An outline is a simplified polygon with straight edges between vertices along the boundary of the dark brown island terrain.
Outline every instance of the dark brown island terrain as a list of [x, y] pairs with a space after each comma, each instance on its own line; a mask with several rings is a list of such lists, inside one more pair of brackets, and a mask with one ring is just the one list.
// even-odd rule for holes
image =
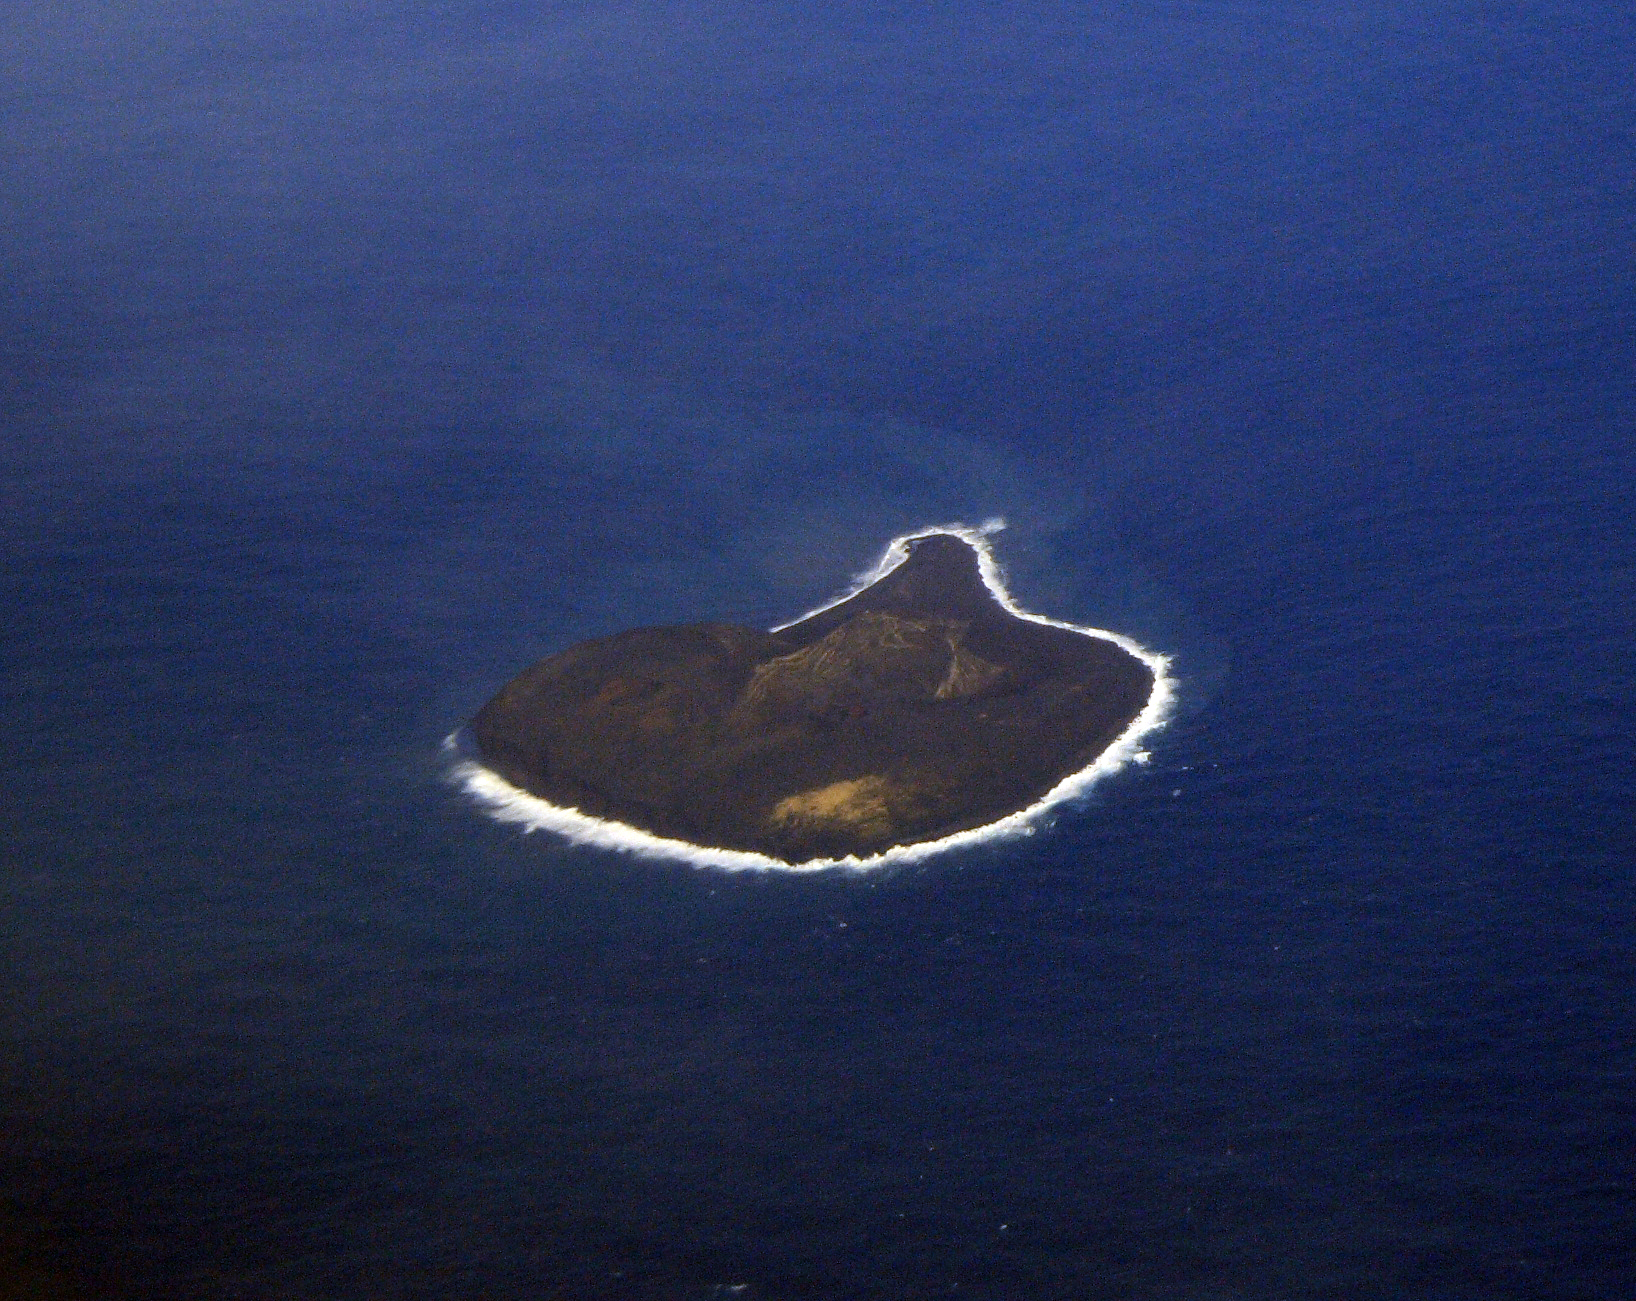
[[977, 549], [954, 534], [932, 534], [913, 540], [905, 562], [850, 599], [773, 633], [718, 623], [639, 629], [578, 644], [523, 671], [478, 713], [470, 727], [485, 764], [512, 784], [554, 804], [694, 845], [751, 851], [790, 863], [853, 855], [861, 857], [992, 823], [1035, 803], [1065, 777], [1091, 764], [1142, 712], [1155, 686], [1149, 665], [1111, 640], [1020, 618], [1002, 606], [981, 579]]

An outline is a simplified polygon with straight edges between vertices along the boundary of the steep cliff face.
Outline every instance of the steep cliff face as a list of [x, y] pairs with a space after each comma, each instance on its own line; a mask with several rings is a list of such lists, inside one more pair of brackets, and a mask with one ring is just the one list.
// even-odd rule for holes
[[486, 763], [509, 782], [551, 802], [692, 844], [751, 850], [791, 862], [874, 852], [987, 824], [1030, 805], [1065, 776], [1093, 762], [1145, 707], [1154, 684], [1148, 665], [1109, 640], [1019, 618], [1002, 607], [981, 580], [977, 552], [959, 538], [938, 535], [917, 541], [904, 564], [846, 602], [771, 634], [717, 623], [637, 630], [575, 646], [524, 671], [482, 709], [471, 728]]

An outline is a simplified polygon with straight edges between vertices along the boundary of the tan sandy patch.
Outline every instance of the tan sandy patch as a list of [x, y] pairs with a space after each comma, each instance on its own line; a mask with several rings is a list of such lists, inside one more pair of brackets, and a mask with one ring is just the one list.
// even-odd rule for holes
[[850, 827], [869, 835], [879, 835], [890, 831], [892, 822], [891, 799], [895, 792], [892, 784], [882, 777], [873, 775], [855, 779], [845, 780], [786, 797], [774, 807], [770, 821], [779, 826], [802, 823]]

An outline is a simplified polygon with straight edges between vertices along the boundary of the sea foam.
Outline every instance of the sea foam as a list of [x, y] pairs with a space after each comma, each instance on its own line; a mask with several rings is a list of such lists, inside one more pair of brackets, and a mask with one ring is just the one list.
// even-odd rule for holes
[[[516, 787], [472, 758], [458, 758], [449, 777], [499, 821], [519, 825], [527, 832], [545, 829], [575, 844], [719, 869], [800, 872], [835, 870], [863, 871], [916, 862], [954, 850], [1033, 834], [1049, 809], [1085, 794], [1098, 780], [1149, 758], [1141, 741], [1167, 722], [1177, 695], [1168, 657], [1145, 648], [1126, 636], [1038, 615], [1018, 606], [1008, 592], [988, 537], [1006, 526], [997, 518], [976, 527], [954, 524], [923, 528], [893, 539], [873, 568], [859, 575], [847, 590], [826, 604], [770, 629], [775, 632], [839, 605], [891, 573], [908, 558], [911, 542], [938, 534], [957, 536], [978, 551], [981, 579], [1000, 605], [1018, 618], [1111, 641], [1144, 663], [1154, 675], [1148, 703], [1125, 730], [1091, 764], [1063, 778], [1034, 804], [996, 821], [935, 840], [899, 845], [872, 856], [813, 859], [796, 865], [756, 852], [705, 846], [657, 836], [622, 823], [553, 804]], [[458, 754], [461, 749], [458, 732], [444, 742], [447, 752]]]

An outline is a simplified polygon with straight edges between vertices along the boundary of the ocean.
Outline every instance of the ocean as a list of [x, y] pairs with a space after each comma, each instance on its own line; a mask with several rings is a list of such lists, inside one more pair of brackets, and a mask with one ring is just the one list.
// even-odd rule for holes
[[[1630, 802], [1636, 467], [1635, 25], [1622, 10], [1533, 2], [835, 5], [377, 0], [50, 2], [3, 19], [4, 423], [4, 871], [0, 886], [0, 1261], [22, 1295], [124, 1301], [706, 1300], [1623, 1301], [1636, 1293], [1636, 964]], [[1147, 751], [1024, 837], [867, 872], [735, 872], [595, 850], [495, 822], [452, 781], [443, 742], [521, 667], [575, 642], [637, 626], [712, 619], [770, 628], [832, 599], [906, 530], [1004, 517], [994, 553], [1024, 608], [1128, 636], [1171, 659], [1177, 707]]]

